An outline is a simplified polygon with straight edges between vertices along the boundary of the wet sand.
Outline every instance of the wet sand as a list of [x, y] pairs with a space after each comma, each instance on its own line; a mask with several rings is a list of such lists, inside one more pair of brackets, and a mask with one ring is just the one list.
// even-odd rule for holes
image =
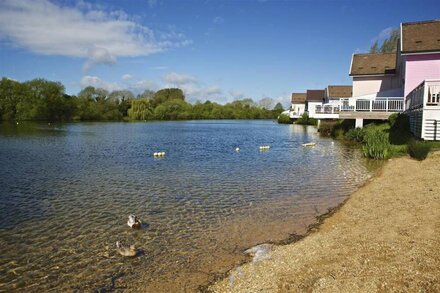
[[406, 158], [393, 159], [386, 163], [378, 175], [353, 194], [342, 206], [318, 226], [310, 230], [307, 236], [296, 242], [286, 245], [273, 246], [268, 255], [261, 260], [247, 263], [230, 271], [228, 276], [209, 286], [208, 291], [217, 292], [440, 292], [440, 152], [432, 154], [424, 161], [420, 162]]

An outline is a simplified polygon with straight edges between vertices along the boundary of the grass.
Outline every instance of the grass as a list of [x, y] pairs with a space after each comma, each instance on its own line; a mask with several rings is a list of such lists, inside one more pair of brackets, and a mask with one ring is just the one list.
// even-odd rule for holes
[[440, 141], [424, 141], [418, 140], [412, 136], [409, 130], [409, 120], [406, 114], [392, 114], [387, 122], [383, 123], [372, 123], [362, 128], [355, 128], [346, 121], [338, 121], [334, 123], [330, 131], [328, 130], [329, 126], [324, 127], [326, 133], [330, 132], [332, 137], [341, 140], [350, 145], [360, 145], [365, 156], [374, 159], [385, 159], [389, 158], [409, 155], [413, 158], [419, 160], [425, 159], [430, 150], [440, 150]]

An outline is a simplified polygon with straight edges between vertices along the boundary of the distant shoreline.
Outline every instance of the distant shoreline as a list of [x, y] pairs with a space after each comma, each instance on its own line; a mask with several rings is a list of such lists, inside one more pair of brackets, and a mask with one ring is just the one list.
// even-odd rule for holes
[[248, 292], [311, 291], [368, 292], [380, 290], [415, 290], [440, 291], [440, 253], [437, 248], [440, 244], [440, 237], [438, 230], [440, 223], [440, 185], [435, 175], [440, 163], [440, 152], [430, 154], [427, 160], [420, 162], [405, 157], [391, 160], [385, 164], [377, 175], [349, 197], [344, 203], [318, 219], [318, 223], [312, 226], [306, 236], [289, 239], [294, 242], [286, 245], [275, 245], [269, 254], [270, 259], [257, 262], [250, 262], [230, 271], [228, 276], [205, 288], [208, 292]]

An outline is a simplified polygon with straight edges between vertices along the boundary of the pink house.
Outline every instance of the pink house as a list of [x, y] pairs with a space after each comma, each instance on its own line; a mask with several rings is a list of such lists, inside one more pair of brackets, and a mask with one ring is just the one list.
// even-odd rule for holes
[[400, 53], [403, 64], [404, 71], [402, 76], [404, 85], [404, 91], [406, 107], [406, 113], [410, 116], [411, 128], [413, 134], [426, 140], [440, 140], [440, 20], [434, 20], [432, 21], [426, 21], [406, 23], [401, 23], [401, 32]]

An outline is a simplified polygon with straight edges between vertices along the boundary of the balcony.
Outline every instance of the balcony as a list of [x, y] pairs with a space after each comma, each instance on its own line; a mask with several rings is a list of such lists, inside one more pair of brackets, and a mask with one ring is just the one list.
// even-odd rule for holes
[[440, 80], [425, 80], [407, 95], [406, 100], [406, 109], [409, 111], [427, 107], [431, 108], [432, 107], [436, 108], [440, 106]]
[[377, 98], [373, 99], [353, 98], [349, 98], [341, 99], [341, 105], [342, 103], [341, 111], [367, 112], [403, 112], [404, 108], [404, 99], [401, 97], [393, 97], [389, 98]]
[[341, 108], [340, 119], [387, 119], [392, 113], [404, 111], [404, 97], [354, 97], [352, 98], [347, 98], [341, 99]]

